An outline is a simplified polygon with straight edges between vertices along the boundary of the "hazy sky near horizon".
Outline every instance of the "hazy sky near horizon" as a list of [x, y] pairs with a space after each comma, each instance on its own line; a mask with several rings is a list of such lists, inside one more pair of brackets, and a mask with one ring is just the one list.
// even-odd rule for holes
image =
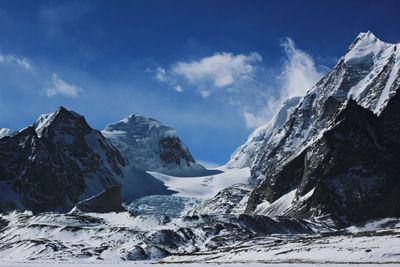
[[370, 30], [380, 39], [387, 42], [400, 42], [400, 1], [389, 0], [375, 1], [360, 0], [346, 1], [267, 1], [209, 0], [175, 1], [171, 0], [101, 1], [4, 1], [0, 0], [0, 127], [18, 129], [33, 123], [40, 114], [54, 111], [61, 105], [84, 115], [92, 127], [100, 129], [133, 113], [149, 116], [175, 128], [196, 159], [216, 164], [225, 164], [234, 149], [244, 142], [253, 129], [268, 122], [286, 98], [303, 94], [336, 63], [359, 33]]

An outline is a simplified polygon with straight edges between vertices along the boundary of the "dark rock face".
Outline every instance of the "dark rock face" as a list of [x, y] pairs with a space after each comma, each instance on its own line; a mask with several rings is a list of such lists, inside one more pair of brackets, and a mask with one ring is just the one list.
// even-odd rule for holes
[[62, 107], [54, 113], [42, 115], [35, 124], [24, 129], [13, 135], [0, 139], [0, 181], [3, 187], [6, 183], [14, 193], [0, 198], [2, 203], [7, 203], [6, 208], [13, 202], [15, 207], [22, 209], [27, 209], [38, 212], [44, 211], [65, 210], [71, 208], [81, 200], [102, 192], [107, 188], [117, 184], [115, 177], [122, 175], [122, 167], [126, 164], [125, 160], [117, 150], [102, 136], [100, 132], [91, 128], [83, 117]]
[[169, 164], [174, 164], [179, 165], [184, 164], [188, 166], [190, 166], [191, 163], [195, 163], [194, 159], [190, 153], [186, 148], [182, 147], [180, 139], [177, 137], [170, 137], [160, 140], [160, 159], [166, 163]]
[[122, 207], [121, 186], [113, 186], [115, 187], [110, 187], [101, 193], [90, 198], [79, 202], [76, 206], [77, 209], [84, 212], [93, 212], [102, 213], [113, 212], [124, 211], [124, 208]]
[[[367, 109], [360, 106], [353, 100], [349, 100], [341, 110], [335, 115], [330, 127], [322, 136], [289, 162], [263, 181], [251, 194], [247, 208], [248, 213], [253, 212], [262, 201], [272, 202], [289, 191], [297, 188], [296, 195], [291, 204], [291, 208], [286, 210], [283, 215], [288, 215], [300, 218], [307, 218], [328, 215], [340, 225], [346, 225], [383, 217], [400, 216], [400, 195], [395, 193], [400, 189], [400, 167], [398, 163], [400, 159], [400, 114], [400, 95], [398, 92], [389, 102], [386, 108], [379, 117]], [[302, 200], [310, 192], [310, 197]]]

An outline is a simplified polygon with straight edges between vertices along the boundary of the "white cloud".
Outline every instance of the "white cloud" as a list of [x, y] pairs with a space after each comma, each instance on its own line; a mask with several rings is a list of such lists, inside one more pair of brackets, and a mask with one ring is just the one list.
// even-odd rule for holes
[[211, 56], [203, 58], [197, 61], [187, 62], [179, 62], [173, 66], [172, 71], [175, 74], [184, 78], [190, 83], [199, 87], [209, 84], [217, 88], [225, 87], [233, 84], [238, 81], [248, 79], [252, 77], [255, 70], [255, 65], [262, 60], [261, 56], [257, 53], [252, 53], [248, 55], [227, 53], [223, 52], [224, 53], [216, 53]]
[[59, 95], [61, 95], [73, 98], [77, 97], [80, 90], [79, 88], [74, 85], [70, 84], [69, 84], [63, 80], [55, 73], [53, 73], [51, 82], [50, 87], [46, 88], [47, 96], [49, 97], [53, 97]]
[[279, 93], [277, 97], [269, 97], [265, 106], [256, 112], [243, 111], [243, 117], [248, 128], [256, 128], [267, 123], [277, 112], [286, 99], [297, 96], [303, 96], [308, 90], [312, 88], [315, 84], [323, 75], [317, 68], [314, 60], [311, 55], [297, 48], [293, 40], [287, 37], [282, 43], [282, 47], [285, 53], [285, 59], [280, 73], [277, 78], [279, 86], [278, 84]]
[[280, 79], [283, 81], [282, 86], [283, 90], [282, 95], [283, 101], [288, 98], [296, 96], [302, 96], [310, 89], [314, 86], [317, 81], [321, 78], [323, 74], [318, 71], [312, 56], [301, 50], [296, 48], [293, 39], [287, 38], [282, 44], [287, 57]]
[[179, 93], [182, 93], [183, 91], [183, 90], [182, 86], [178, 85], [177, 84], [174, 88], [175, 91]]
[[163, 82], [167, 81], [167, 77], [166, 70], [164, 68], [158, 67], [155, 71], [155, 77], [158, 81]]
[[21, 58], [14, 55], [6, 55], [0, 54], [0, 63], [3, 63], [16, 64], [26, 69], [30, 69], [31, 67], [30, 63], [29, 62], [26, 58], [23, 57]]
[[253, 129], [265, 124], [266, 122], [264, 118], [268, 116], [262, 116], [267, 114], [258, 114], [256, 115], [246, 111], [243, 111], [243, 116], [245, 120], [246, 126], [248, 128]]
[[209, 90], [201, 90], [199, 91], [200, 95], [204, 98], [208, 98], [211, 94], [211, 91]]

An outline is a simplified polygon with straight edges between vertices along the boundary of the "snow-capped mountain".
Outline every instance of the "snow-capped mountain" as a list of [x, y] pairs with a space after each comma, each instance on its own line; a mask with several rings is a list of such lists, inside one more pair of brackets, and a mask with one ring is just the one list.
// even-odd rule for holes
[[13, 131], [11, 129], [5, 128], [0, 128], [0, 139], [4, 137], [9, 136], [13, 134]]
[[[371, 33], [367, 32], [360, 34], [334, 68], [313, 87], [307, 93], [300, 102], [289, 114], [286, 120], [279, 129], [274, 130], [274, 134], [265, 139], [251, 164], [252, 179], [260, 183], [249, 199], [248, 212], [264, 210], [264, 215], [266, 210], [277, 210], [268, 206], [279, 200], [283, 203], [294, 203], [293, 196], [298, 200], [307, 196], [311, 199], [316, 198], [318, 190], [312, 191], [318, 182], [312, 182], [313, 186], [304, 187], [303, 180], [321, 178], [328, 173], [319, 174], [319, 178], [310, 178], [310, 168], [316, 167], [308, 165], [320, 162], [313, 157], [320, 156], [329, 161], [332, 166], [340, 163], [340, 158], [323, 157], [320, 151], [315, 151], [317, 143], [323, 143], [329, 147], [328, 151], [337, 151], [331, 148], [335, 146], [341, 147], [343, 139], [347, 139], [352, 135], [363, 140], [378, 141], [373, 137], [366, 137], [362, 134], [363, 128], [356, 128], [359, 119], [365, 127], [375, 120], [376, 115], [380, 116], [400, 85], [400, 44], [390, 44], [382, 42]], [[378, 150], [383, 148], [366, 146], [357, 152], [362, 155], [366, 154], [373, 161]], [[341, 130], [345, 122], [340, 123], [339, 118], [346, 118], [345, 121], [353, 121], [355, 129]], [[342, 139], [326, 141], [327, 135], [338, 132], [344, 135]], [[365, 128], [364, 131], [372, 131], [371, 134], [381, 131], [383, 121], [379, 122], [373, 129]], [[393, 129], [397, 129], [398, 120], [393, 117], [388, 125]], [[302, 214], [322, 215], [322, 213], [310, 212], [311, 208], [319, 209], [314, 206], [309, 206], [308, 212], [298, 212]], [[357, 163], [364, 162], [360, 159], [354, 158], [352, 168], [358, 168]], [[344, 216], [342, 222], [354, 222], [356, 218], [351, 218]], [[371, 111], [370, 117], [362, 115], [368, 111], [360, 111], [362, 107]], [[370, 165], [376, 167], [375, 172], [382, 172], [381, 165]], [[388, 135], [384, 137], [393, 139], [396, 133], [384, 133]], [[360, 115], [349, 113], [349, 109], [358, 110]], [[354, 99], [356, 102], [347, 103], [347, 99]], [[362, 205], [366, 204], [366, 199], [361, 198]], [[361, 107], [351, 109], [356, 103]], [[387, 189], [380, 188], [381, 193], [385, 193]], [[345, 104], [341, 113], [337, 111]], [[359, 185], [353, 180], [355, 189]], [[391, 109], [396, 110], [393, 103]], [[348, 149], [354, 148], [348, 144]], [[363, 194], [369, 194], [367, 189]], [[349, 208], [343, 205], [341, 209]], [[280, 198], [286, 196], [285, 201]], [[258, 206], [263, 204], [264, 208]], [[274, 212], [278, 215], [284, 214]]]
[[290, 114], [286, 121], [272, 137], [267, 139], [252, 164], [252, 178], [261, 180], [267, 175], [284, 164], [295, 152], [300, 150], [327, 128], [337, 109], [349, 98], [353, 98], [361, 105], [377, 113], [386, 105], [388, 99], [395, 91], [399, 82], [400, 45], [385, 43], [377, 39], [371, 32], [360, 34], [350, 47], [346, 55], [339, 60], [336, 66], [313, 87], [307, 93], [301, 100], [299, 104]]
[[189, 175], [194, 175], [207, 170], [196, 162], [186, 146], [177, 135], [176, 130], [162, 124], [157, 120], [133, 114], [128, 117], [120, 121], [108, 125], [102, 132], [105, 137], [113, 143], [128, 160], [130, 165], [138, 170], [149, 171], [155, 171], [168, 174]]
[[16, 209], [29, 209], [33, 211], [68, 210], [80, 201], [100, 193], [109, 187], [119, 185], [117, 178], [123, 176], [123, 168], [126, 164], [126, 161], [116, 148], [111, 145], [102, 135], [99, 131], [90, 128], [83, 116], [61, 107], [56, 112], [42, 115], [34, 124], [21, 130], [10, 137], [0, 139], [0, 188], [1, 192], [0, 199], [2, 211]]

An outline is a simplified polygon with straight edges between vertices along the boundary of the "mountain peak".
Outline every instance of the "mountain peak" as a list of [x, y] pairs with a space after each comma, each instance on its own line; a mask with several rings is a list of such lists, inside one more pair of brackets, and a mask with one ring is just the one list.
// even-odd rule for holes
[[374, 56], [379, 57], [385, 53], [382, 53], [388, 49], [392, 49], [396, 44], [387, 43], [382, 41], [378, 38], [370, 31], [366, 32], [361, 32], [349, 47], [347, 52], [344, 58], [347, 63], [350, 60], [355, 58], [359, 59]]
[[366, 32], [360, 32], [357, 37], [358, 38], [362, 39], [365, 38], [373, 38], [377, 39], [377, 37], [369, 30]]
[[123, 122], [130, 123], [137, 123], [141, 124], [145, 123], [150, 124], [148, 123], [155, 124], [161, 125], [161, 123], [155, 119], [148, 117], [142, 116], [144, 115], [134, 114], [135, 113], [131, 114], [126, 118], [122, 120]]
[[87, 124], [83, 116], [62, 106], [60, 106], [56, 111], [56, 112], [44, 114], [40, 115], [34, 125], [36, 132], [39, 137], [41, 137], [44, 130], [57, 121], [76, 121], [81, 120], [85, 121], [85, 122], [86, 126]]
[[140, 170], [144, 170], [157, 171], [170, 174], [179, 174], [184, 175], [196, 172], [196, 174], [204, 171], [203, 167], [195, 162], [192, 156], [186, 146], [179, 138], [175, 129], [165, 125], [154, 119], [135, 114], [132, 114], [121, 120], [106, 126], [102, 133], [117, 148], [123, 153], [133, 167]]
[[55, 113], [53, 114], [60, 115], [65, 115], [77, 118], [78, 119], [83, 117], [83, 116], [73, 111], [68, 109], [63, 106], [59, 106], [59, 107]]

